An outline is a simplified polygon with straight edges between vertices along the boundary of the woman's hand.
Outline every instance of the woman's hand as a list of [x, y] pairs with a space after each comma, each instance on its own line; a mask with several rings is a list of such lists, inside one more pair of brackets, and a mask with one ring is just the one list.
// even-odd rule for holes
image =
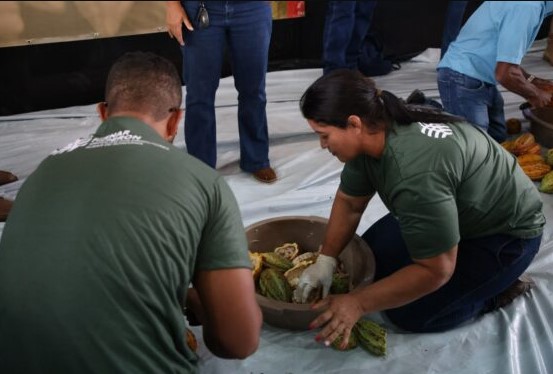
[[182, 24], [184, 23], [185, 27], [190, 31], [194, 30], [192, 25], [186, 12], [179, 1], [167, 1], [166, 12], [166, 24], [168, 33], [171, 38], [176, 38], [181, 46], [185, 45], [182, 30]]
[[340, 295], [332, 295], [325, 298], [314, 304], [312, 308], [316, 310], [325, 310], [309, 325], [310, 329], [317, 328], [323, 326], [322, 330], [319, 332], [315, 338], [316, 341], [323, 341], [326, 346], [330, 344], [341, 335], [343, 336], [341, 349], [345, 349], [347, 345], [355, 323], [361, 318], [364, 313], [361, 304], [358, 300], [357, 295], [351, 293]]

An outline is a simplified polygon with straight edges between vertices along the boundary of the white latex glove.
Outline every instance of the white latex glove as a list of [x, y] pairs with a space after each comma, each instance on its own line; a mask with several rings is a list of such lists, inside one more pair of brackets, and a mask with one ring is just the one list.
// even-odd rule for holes
[[322, 296], [323, 298], [327, 296], [332, 282], [332, 277], [337, 265], [337, 260], [333, 257], [319, 254], [315, 263], [305, 269], [300, 277], [297, 288], [297, 292], [300, 297], [301, 302], [304, 303], [308, 300], [309, 296], [312, 291], [322, 285]]

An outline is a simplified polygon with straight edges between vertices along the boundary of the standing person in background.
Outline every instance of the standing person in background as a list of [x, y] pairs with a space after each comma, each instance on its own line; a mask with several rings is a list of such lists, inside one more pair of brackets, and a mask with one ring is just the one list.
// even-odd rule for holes
[[343, 68], [358, 70], [368, 76], [376, 76], [388, 74], [393, 69], [391, 61], [385, 60], [375, 44], [375, 40], [369, 33], [372, 18], [377, 1], [363, 1], [329, 1], [325, 21], [323, 39], [323, 73], [326, 74], [333, 70]]
[[166, 14], [168, 33], [180, 43], [183, 56], [183, 73], [186, 89], [186, 105], [184, 129], [187, 152], [215, 169], [217, 158], [215, 96], [219, 83], [226, 45], [229, 49], [235, 86], [238, 92], [238, 129], [240, 141], [240, 169], [253, 174], [258, 181], [269, 183], [276, 181], [277, 175], [270, 165], [268, 130], [266, 111], [265, 81], [268, 64], [268, 57], [272, 28], [272, 11], [269, 1], [167, 1]]
[[191, 373], [197, 370], [198, 356], [187, 346], [185, 338], [186, 325], [182, 307], [186, 306], [187, 315], [203, 324], [204, 341], [213, 354], [225, 358], [245, 358], [257, 349], [262, 321], [261, 312], [256, 301], [246, 237], [237, 203], [224, 178], [208, 166], [171, 145], [181, 119], [182, 88], [178, 72], [170, 61], [150, 53], [135, 52], [124, 55], [113, 66], [108, 76], [104, 103], [97, 105], [102, 122], [95, 134], [52, 152], [26, 180], [20, 189], [0, 240], [0, 368], [2, 373]]
[[468, 1], [453, 1], [449, 0], [448, 4], [445, 17], [445, 21], [444, 28], [442, 36], [441, 53], [441, 59], [445, 55], [450, 43], [455, 40], [458, 35], [461, 28], [465, 11]]
[[498, 83], [508, 90], [523, 97], [535, 108], [544, 106], [551, 101], [551, 93], [537, 87], [540, 85], [551, 85], [547, 80], [537, 78], [520, 67], [520, 63], [535, 39], [545, 17], [553, 12], [553, 1], [486, 1], [470, 16], [457, 37], [450, 45], [438, 66], [437, 79], [441, 100], [445, 110], [453, 114], [463, 116], [470, 122], [484, 130], [498, 142], [504, 141], [507, 136], [502, 96], [497, 87]]

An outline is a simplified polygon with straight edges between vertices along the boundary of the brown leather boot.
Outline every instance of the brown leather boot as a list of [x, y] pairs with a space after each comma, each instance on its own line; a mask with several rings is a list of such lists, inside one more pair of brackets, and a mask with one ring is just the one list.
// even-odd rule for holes
[[527, 275], [523, 275], [518, 279], [510, 286], [505, 290], [498, 295], [492, 298], [482, 312], [482, 314], [494, 311], [508, 305], [513, 302], [515, 298], [531, 290], [535, 286], [535, 282]]
[[0, 185], [2, 185], [13, 182], [18, 180], [17, 176], [16, 176], [10, 172], [0, 170]]
[[5, 198], [0, 197], [0, 222], [5, 222], [12, 207], [13, 203], [11, 200], [3, 199]]

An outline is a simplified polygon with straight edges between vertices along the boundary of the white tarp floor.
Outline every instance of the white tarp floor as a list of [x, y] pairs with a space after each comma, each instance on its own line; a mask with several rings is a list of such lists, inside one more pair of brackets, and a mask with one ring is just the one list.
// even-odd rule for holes
[[[542, 194], [547, 222], [540, 251], [528, 271], [537, 284], [531, 293], [516, 299], [511, 305], [448, 332], [427, 334], [408, 334], [397, 331], [389, 324], [388, 353], [384, 358], [375, 357], [360, 348], [346, 352], [339, 352], [314, 341], [315, 331], [293, 332], [264, 325], [259, 348], [255, 354], [244, 360], [224, 360], [213, 356], [203, 345], [200, 327], [192, 328], [199, 339], [200, 372], [205, 373], [250, 373], [254, 374], [291, 373], [492, 373], [545, 374], [553, 371], [553, 196]], [[245, 226], [269, 218], [292, 215], [328, 217], [342, 166], [330, 153], [320, 148], [319, 141], [299, 112], [298, 101], [306, 87], [322, 74], [320, 68], [273, 72], [267, 74], [267, 108], [270, 138], [270, 160], [280, 179], [272, 185], [261, 184], [238, 168], [239, 150], [236, 117], [237, 96], [232, 77], [222, 79], [216, 98], [218, 129], [218, 170], [222, 173], [236, 195]], [[0, 196], [13, 199], [25, 179], [51, 151], [93, 132], [100, 123], [93, 105], [83, 106], [0, 117], [0, 170], [7, 170], [17, 175], [21, 180], [0, 187]], [[386, 76], [375, 77], [378, 86], [404, 98], [415, 88], [422, 90], [427, 96], [439, 100], [435, 69], [439, 55], [439, 49], [429, 49]], [[522, 64], [525, 69], [539, 77], [553, 79], [553, 68], [542, 59], [545, 40], [536, 41]], [[364, 215], [356, 233], [361, 234], [388, 211], [379, 198], [375, 196]], [[528, 124], [518, 107], [523, 102], [522, 98], [503, 89], [506, 118], [516, 117]], [[174, 145], [184, 149], [182, 124]], [[379, 312], [368, 316], [379, 323], [387, 324]], [[4, 225], [0, 222], [0, 236]]]

